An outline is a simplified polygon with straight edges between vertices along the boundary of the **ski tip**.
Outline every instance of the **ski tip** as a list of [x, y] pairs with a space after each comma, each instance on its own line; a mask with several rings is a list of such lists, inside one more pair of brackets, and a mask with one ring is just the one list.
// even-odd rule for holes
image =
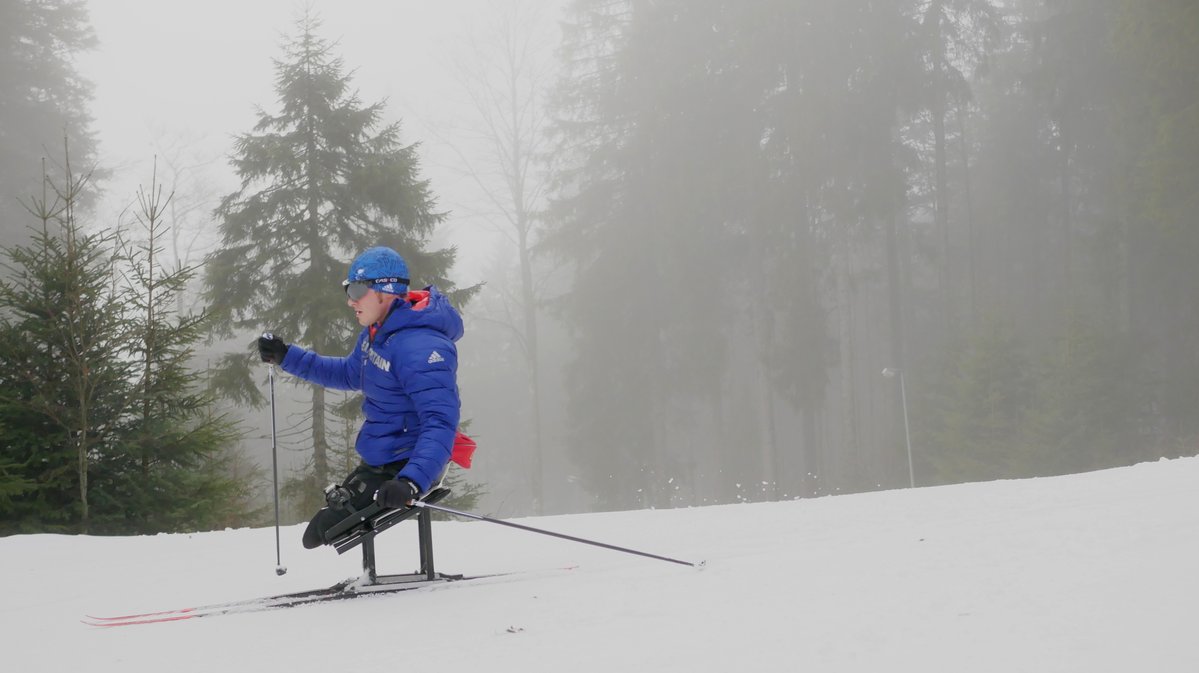
[[175, 615], [183, 615], [195, 612], [197, 608], [190, 607], [186, 608], [154, 612], [140, 613], [116, 616], [105, 616], [85, 615], [83, 621], [94, 621], [99, 623], [118, 622], [156, 618]]
[[125, 624], [126, 622], [103, 619], [95, 619], [88, 617], [79, 620], [81, 623], [91, 627], [98, 627], [100, 628], [121, 625]]
[[88, 619], [80, 619], [81, 623], [94, 627], [106, 628], [115, 627], [141, 625], [163, 623], [180, 621], [190, 619], [198, 615], [190, 614], [179, 614], [175, 615], [147, 618], [137, 618], [125, 620], [103, 619], [90, 620]]

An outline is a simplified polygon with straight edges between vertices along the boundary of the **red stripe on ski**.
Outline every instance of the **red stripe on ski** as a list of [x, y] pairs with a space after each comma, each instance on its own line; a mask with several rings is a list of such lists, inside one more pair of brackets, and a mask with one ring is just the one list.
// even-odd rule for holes
[[168, 610], [155, 612], [131, 614], [118, 616], [101, 616], [85, 615], [86, 619], [84, 621], [90, 620], [99, 622], [120, 621], [124, 621], [136, 619], [142, 619], [169, 615], [190, 613], [196, 611], [198, 608], [182, 608], [180, 609]]
[[85, 624], [96, 627], [113, 627], [172, 622], [190, 619], [203, 615], [189, 614], [177, 614], [170, 616], [165, 616], [149, 618], [139, 618], [122, 621], [117, 618], [102, 618], [90, 621], [85, 619], [81, 621]]

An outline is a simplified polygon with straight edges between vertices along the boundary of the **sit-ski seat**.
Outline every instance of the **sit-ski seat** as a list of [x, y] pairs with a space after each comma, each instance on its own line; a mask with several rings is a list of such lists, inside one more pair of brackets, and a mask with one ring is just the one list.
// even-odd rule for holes
[[[363, 556], [363, 576], [352, 585], [354, 591], [369, 591], [371, 587], [380, 587], [404, 583], [429, 583], [456, 578], [438, 573], [434, 570], [431, 527], [432, 519], [430, 509], [413, 506], [396, 509], [389, 509], [373, 504], [353, 514], [329, 529], [325, 536], [340, 555], [361, 545]], [[414, 516], [417, 518], [420, 561], [420, 570], [415, 573], [396, 575], [378, 575], [375, 566], [374, 537], [392, 527]], [[421, 498], [422, 502], [435, 503], [449, 496], [450, 489], [438, 486]]]

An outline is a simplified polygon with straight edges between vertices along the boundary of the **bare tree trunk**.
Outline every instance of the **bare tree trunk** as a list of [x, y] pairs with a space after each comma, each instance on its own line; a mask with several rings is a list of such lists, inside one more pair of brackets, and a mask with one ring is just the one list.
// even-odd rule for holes
[[[519, 249], [522, 302], [525, 342], [525, 355], [532, 409], [531, 409], [534, 456], [532, 474], [532, 490], [535, 498], [534, 513], [539, 515], [545, 512], [543, 428], [540, 378], [537, 309], [527, 224], [520, 227]], [[528, 216], [522, 205], [518, 212], [527, 223]]]
[[[491, 147], [480, 161], [478, 153], [449, 146], [460, 157], [460, 166], [481, 191], [489, 205], [502, 216], [503, 224], [496, 227], [515, 245], [519, 268], [520, 325], [511, 325], [519, 335], [525, 362], [529, 394], [532, 459], [529, 469], [534, 514], [545, 513], [545, 466], [541, 376], [536, 275], [533, 265], [534, 222], [544, 189], [544, 181], [532, 174], [545, 140], [542, 128], [545, 120], [540, 99], [542, 77], [546, 77], [544, 44], [534, 29], [541, 17], [536, 6], [510, 2], [498, 10], [489, 45], [473, 44], [475, 62], [460, 65], [458, 75], [479, 116], [475, 130]], [[491, 176], [498, 173], [504, 185], [497, 185]]]
[[521, 63], [510, 46], [509, 53], [508, 81], [509, 105], [508, 113], [511, 131], [511, 159], [507, 177], [518, 246], [526, 363], [532, 407], [531, 411], [534, 455], [532, 489], [535, 498], [534, 513], [539, 515], [545, 512], [544, 465], [541, 410], [541, 392], [539, 371], [538, 316], [530, 237], [532, 226], [532, 215], [526, 202], [527, 185], [527, 166], [530, 160], [532, 138], [526, 137], [519, 122], [522, 118], [521, 105], [528, 102], [520, 98], [519, 81], [522, 70]]

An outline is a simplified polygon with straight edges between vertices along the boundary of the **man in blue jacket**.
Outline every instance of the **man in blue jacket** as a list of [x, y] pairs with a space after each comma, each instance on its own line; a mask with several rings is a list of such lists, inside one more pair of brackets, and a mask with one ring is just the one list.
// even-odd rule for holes
[[326, 357], [268, 335], [258, 339], [262, 361], [278, 365], [290, 374], [330, 388], [362, 391], [365, 420], [355, 443], [362, 462], [338, 487], [327, 491], [328, 505], [315, 514], [303, 536], [304, 547], [312, 548], [328, 543], [323, 533], [356, 510], [375, 502], [390, 509], [406, 506], [435, 485], [447, 467], [459, 423], [460, 402], [456, 379], [457, 355], [455, 343], [463, 334], [463, 321], [450, 303], [434, 286], [410, 293], [407, 264], [397, 252], [382, 246], [366, 250], [354, 260], [343, 283], [349, 305], [363, 329], [352, 352], [346, 357]]

